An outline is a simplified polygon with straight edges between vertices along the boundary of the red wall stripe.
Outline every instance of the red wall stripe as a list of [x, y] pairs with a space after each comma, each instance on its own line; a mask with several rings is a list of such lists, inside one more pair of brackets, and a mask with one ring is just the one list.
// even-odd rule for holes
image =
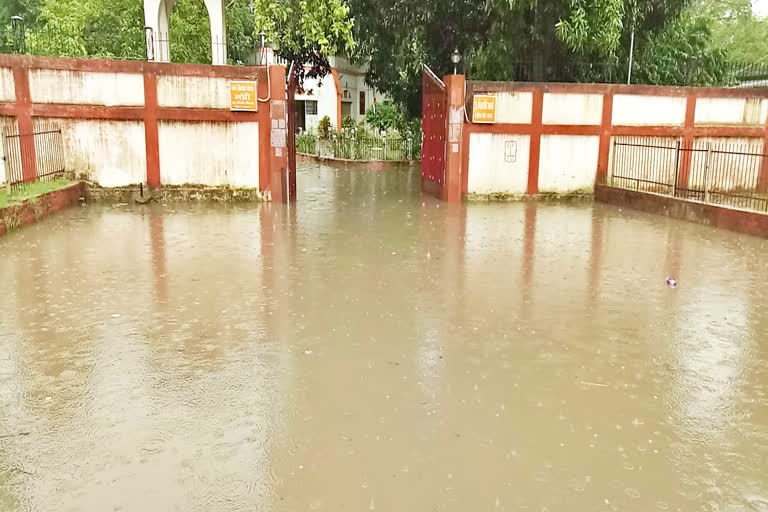
[[[158, 111], [158, 119], [165, 121], [209, 122], [259, 122], [259, 117], [257, 112], [233, 112], [228, 110], [218, 109], [192, 108], [160, 107]], [[260, 109], [269, 108], [263, 103], [259, 105]]]
[[[602, 125], [542, 125], [540, 130], [541, 134], [548, 135], [607, 136], [640, 136], [679, 137], [683, 135], [686, 129], [680, 126], [658, 125], [641, 126], [637, 125], [611, 125], [609, 119], [607, 129], [607, 135]], [[765, 128], [753, 126], [696, 126], [689, 130], [694, 137], [763, 137], [765, 133]], [[466, 131], [473, 133], [510, 134], [521, 135], [529, 135], [534, 132], [531, 124], [508, 124], [500, 123], [491, 125], [477, 124], [469, 124]]]
[[[144, 107], [140, 106], [113, 106], [66, 104], [36, 104], [31, 106], [33, 117], [72, 119], [82, 119], [124, 121], [141, 121], [145, 118]], [[233, 112], [229, 110], [219, 109], [168, 107], [158, 107], [157, 112], [158, 119], [162, 121], [209, 122], [258, 122], [260, 116], [255, 112]], [[15, 114], [15, 110], [11, 104], [0, 104], [0, 115], [7, 111], [9, 115]], [[9, 105], [9, 108], [3, 108], [3, 105]]]
[[474, 81], [468, 84], [469, 93], [498, 92], [531, 92], [536, 91], [558, 93], [630, 95], [677, 96], [685, 96], [694, 95], [698, 97], [722, 98], [740, 98], [751, 97], [768, 98], [768, 87], [743, 89], [737, 88], [690, 87], [639, 85], [613, 84], [544, 83], [522, 82], [490, 82]]
[[[215, 66], [200, 64], [187, 64], [138, 61], [126, 61], [93, 59], [56, 58], [0, 54], [0, 67], [19, 67], [29, 69], [41, 69], [75, 72], [118, 73], [131, 73], [136, 74], [151, 73], [162, 76], [180, 76], [235, 79], [255, 79], [258, 72], [255, 67], [245, 66]], [[285, 67], [276, 65], [275, 67]]]
[[89, 105], [57, 104], [35, 104], [32, 107], [33, 116], [37, 117], [71, 119], [106, 120], [133, 121], [140, 121], [144, 119], [144, 107], [132, 107]]

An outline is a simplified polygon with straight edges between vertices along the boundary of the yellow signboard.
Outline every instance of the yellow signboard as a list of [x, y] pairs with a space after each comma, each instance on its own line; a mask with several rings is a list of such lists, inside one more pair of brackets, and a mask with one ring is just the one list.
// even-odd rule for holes
[[496, 123], [496, 97], [489, 95], [475, 95], [473, 99], [473, 123]]
[[230, 111], [249, 111], [253, 112], [257, 111], [257, 81], [230, 81]]

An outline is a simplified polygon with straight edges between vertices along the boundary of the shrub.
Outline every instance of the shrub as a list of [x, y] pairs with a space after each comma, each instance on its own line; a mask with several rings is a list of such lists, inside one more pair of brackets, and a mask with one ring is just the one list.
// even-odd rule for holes
[[330, 138], [332, 126], [330, 118], [327, 115], [320, 119], [318, 126], [318, 134], [321, 139], [326, 139]]
[[390, 101], [386, 101], [368, 109], [366, 115], [366, 123], [373, 128], [385, 132], [396, 127], [401, 121], [403, 116], [399, 108]]
[[350, 116], [345, 116], [342, 122], [342, 128], [345, 130], [351, 130], [357, 128], [358, 125], [356, 121]]

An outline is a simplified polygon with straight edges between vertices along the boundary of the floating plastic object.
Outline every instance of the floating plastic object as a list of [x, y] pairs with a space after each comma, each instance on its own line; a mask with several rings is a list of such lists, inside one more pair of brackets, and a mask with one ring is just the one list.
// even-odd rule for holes
[[670, 277], [667, 277], [666, 279], [666, 283], [669, 287], [674, 288], [677, 286], [677, 281], [674, 279]]

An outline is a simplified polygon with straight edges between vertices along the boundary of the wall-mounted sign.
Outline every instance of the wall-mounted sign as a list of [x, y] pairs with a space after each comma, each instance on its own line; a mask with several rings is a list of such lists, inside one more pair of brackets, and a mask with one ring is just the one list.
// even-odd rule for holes
[[496, 97], [489, 95], [475, 95], [473, 99], [473, 114], [472, 119], [474, 123], [496, 123]]
[[230, 81], [230, 111], [249, 111], [253, 112], [257, 111], [257, 81]]

